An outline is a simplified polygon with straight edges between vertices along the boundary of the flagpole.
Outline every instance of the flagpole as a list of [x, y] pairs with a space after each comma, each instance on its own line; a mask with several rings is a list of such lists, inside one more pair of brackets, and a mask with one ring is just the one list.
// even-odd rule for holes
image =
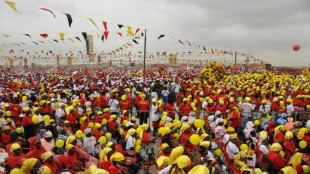
[[147, 33], [146, 35], [146, 30], [145, 28], [144, 37], [144, 61], [143, 76], [143, 92], [145, 88], [145, 80], [146, 72], [145, 68], [146, 62], [146, 41]]

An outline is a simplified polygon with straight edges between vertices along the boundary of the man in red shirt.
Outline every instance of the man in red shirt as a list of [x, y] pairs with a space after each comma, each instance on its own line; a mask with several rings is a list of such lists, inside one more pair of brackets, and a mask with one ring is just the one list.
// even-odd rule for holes
[[129, 100], [128, 100], [126, 95], [124, 95], [121, 97], [122, 101], [120, 101], [120, 106], [119, 104], [121, 111], [128, 110], [130, 109], [131, 105]]
[[273, 168], [277, 171], [278, 171], [284, 167], [285, 167], [285, 162], [281, 155], [279, 154], [282, 150], [282, 146], [278, 143], [273, 143], [271, 147], [271, 149], [267, 154], [268, 159], [272, 162], [273, 166]]
[[166, 104], [166, 106], [165, 106], [167, 113], [168, 111], [168, 116], [172, 118], [173, 120], [175, 117], [176, 108], [173, 102], [170, 103]]
[[144, 94], [141, 95], [141, 99], [138, 103], [138, 105], [140, 116], [140, 120], [139, 118], [140, 124], [141, 126], [143, 123], [147, 123], [148, 114], [150, 106], [149, 102], [146, 99], [145, 101], [146, 95]]
[[50, 115], [50, 108], [46, 105], [46, 101], [44, 100], [42, 100], [41, 103], [42, 103], [42, 107], [40, 107], [40, 108], [39, 111], [40, 109], [40, 114], [43, 115]]
[[11, 134], [11, 130], [9, 126], [4, 126], [2, 129], [3, 133], [1, 135], [1, 143], [4, 145], [6, 145], [10, 143], [11, 141], [11, 137], [10, 139]]

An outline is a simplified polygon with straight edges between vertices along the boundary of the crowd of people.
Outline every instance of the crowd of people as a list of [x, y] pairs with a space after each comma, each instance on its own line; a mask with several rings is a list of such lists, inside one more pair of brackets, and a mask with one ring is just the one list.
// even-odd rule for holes
[[310, 161], [309, 157], [310, 137], [309, 132], [310, 124], [308, 120], [310, 108], [309, 85], [310, 77], [298, 75], [276, 74], [271, 72], [228, 74], [219, 79], [209, 79], [199, 75], [200, 69], [185, 70], [176, 68], [172, 71], [155, 68], [148, 69], [145, 75], [137, 69], [129, 69], [104, 67], [95, 68], [35, 69], [2, 71], [0, 78], [0, 122], [1, 130], [0, 169], [1, 173], [23, 174], [34, 173], [47, 174], [53, 173], [124, 174], [150, 173], [169, 174], [223, 174], [227, 173], [246, 174], [278, 173], [285, 174], [297, 174], [310, 173]]

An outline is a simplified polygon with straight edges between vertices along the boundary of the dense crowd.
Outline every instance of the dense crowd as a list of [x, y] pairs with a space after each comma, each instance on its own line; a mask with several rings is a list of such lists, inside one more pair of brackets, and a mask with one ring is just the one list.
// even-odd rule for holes
[[276, 74], [270, 72], [230, 74], [218, 80], [201, 77], [198, 69], [183, 70], [178, 68], [170, 71], [153, 67], [147, 70], [145, 76], [138, 69], [108, 68], [69, 68], [57, 70], [52, 68], [43, 70], [3, 71], [0, 77], [0, 123], [1, 129], [0, 172], [16, 174], [38, 173], [47, 174], [54, 173], [125, 174], [148, 173], [171, 174], [199, 174], [228, 173], [259, 174], [266, 173], [301, 174], [310, 172], [310, 161], [309, 157], [310, 138], [309, 134], [310, 124], [308, 120], [310, 108], [309, 85], [309, 77], [300, 75]]

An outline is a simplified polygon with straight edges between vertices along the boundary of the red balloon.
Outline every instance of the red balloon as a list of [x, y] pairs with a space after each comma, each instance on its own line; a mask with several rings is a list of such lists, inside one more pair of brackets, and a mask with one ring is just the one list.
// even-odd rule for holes
[[294, 51], [298, 51], [300, 48], [300, 46], [298, 45], [294, 45], [293, 48]]

